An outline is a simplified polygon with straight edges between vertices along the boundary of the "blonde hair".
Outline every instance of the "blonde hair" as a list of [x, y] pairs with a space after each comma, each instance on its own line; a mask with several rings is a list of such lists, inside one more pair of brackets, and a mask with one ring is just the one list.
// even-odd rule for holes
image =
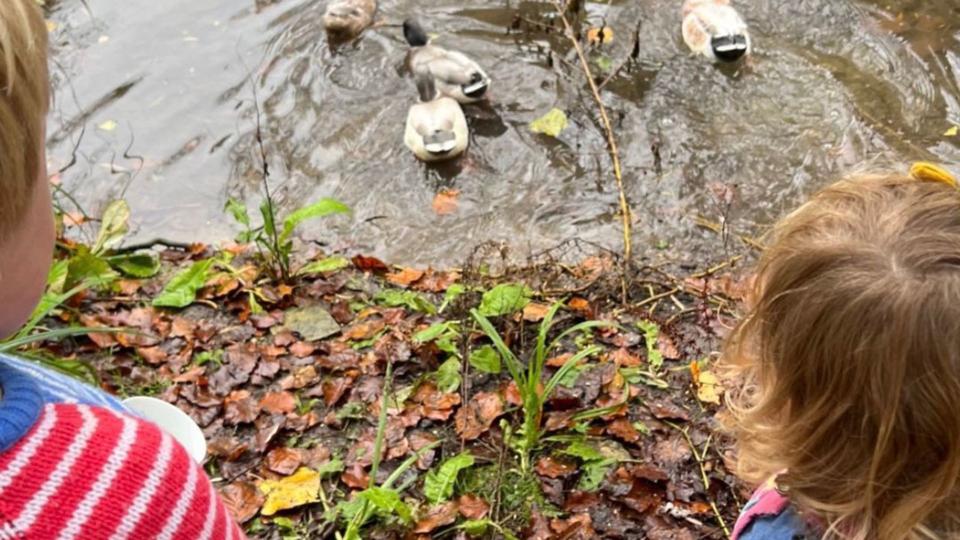
[[32, 197], [41, 165], [45, 119], [49, 101], [47, 54], [47, 29], [41, 12], [35, 0], [1, 0], [0, 5], [0, 241], [4, 240], [16, 227], [21, 220]]
[[885, 540], [955, 537], [959, 531], [960, 460], [960, 192], [947, 181], [923, 181], [906, 174], [884, 173], [849, 178], [826, 188], [775, 226], [759, 265], [750, 310], [727, 341], [724, 363], [738, 384], [728, 395], [729, 425], [737, 439], [737, 470], [745, 479], [759, 483], [773, 476], [797, 507], [824, 525], [824, 538], [878, 539]]

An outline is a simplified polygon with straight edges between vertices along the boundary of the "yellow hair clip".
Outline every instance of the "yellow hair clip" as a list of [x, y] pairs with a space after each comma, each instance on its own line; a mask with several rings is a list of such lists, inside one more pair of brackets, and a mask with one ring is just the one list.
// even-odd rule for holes
[[916, 162], [911, 166], [910, 175], [916, 180], [921, 181], [940, 182], [955, 188], [960, 188], [957, 178], [952, 174], [941, 166], [927, 162]]

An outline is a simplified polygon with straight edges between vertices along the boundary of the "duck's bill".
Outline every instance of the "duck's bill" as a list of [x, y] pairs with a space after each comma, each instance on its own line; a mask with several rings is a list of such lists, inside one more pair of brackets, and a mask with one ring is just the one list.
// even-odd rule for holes
[[486, 81], [482, 80], [477, 82], [462, 86], [463, 93], [468, 97], [475, 99], [481, 98], [486, 92], [488, 85]]

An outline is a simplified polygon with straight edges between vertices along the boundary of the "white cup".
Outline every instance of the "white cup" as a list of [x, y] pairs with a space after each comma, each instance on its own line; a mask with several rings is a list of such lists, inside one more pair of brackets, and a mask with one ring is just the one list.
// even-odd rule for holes
[[184, 412], [175, 406], [165, 401], [151, 397], [137, 396], [124, 400], [123, 404], [149, 421], [153, 422], [183, 446], [191, 457], [198, 463], [202, 463], [206, 455], [207, 447], [204, 435], [198, 425]]

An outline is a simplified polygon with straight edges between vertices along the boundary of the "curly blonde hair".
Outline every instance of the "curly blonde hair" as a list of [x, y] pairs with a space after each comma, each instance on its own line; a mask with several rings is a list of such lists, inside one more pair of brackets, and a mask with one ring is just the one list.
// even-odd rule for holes
[[0, 5], [0, 241], [4, 240], [20, 222], [32, 197], [41, 165], [45, 119], [49, 101], [47, 54], [47, 28], [39, 8], [34, 0], [1, 0]]
[[728, 395], [729, 424], [737, 440], [737, 468], [742, 478], [759, 483], [773, 476], [799, 509], [824, 524], [824, 538], [895, 540], [956, 537], [960, 530], [960, 244], [960, 192], [948, 183], [918, 180], [904, 173], [861, 174], [829, 186], [776, 225], [759, 263], [750, 310], [727, 341], [724, 363], [737, 385]]

